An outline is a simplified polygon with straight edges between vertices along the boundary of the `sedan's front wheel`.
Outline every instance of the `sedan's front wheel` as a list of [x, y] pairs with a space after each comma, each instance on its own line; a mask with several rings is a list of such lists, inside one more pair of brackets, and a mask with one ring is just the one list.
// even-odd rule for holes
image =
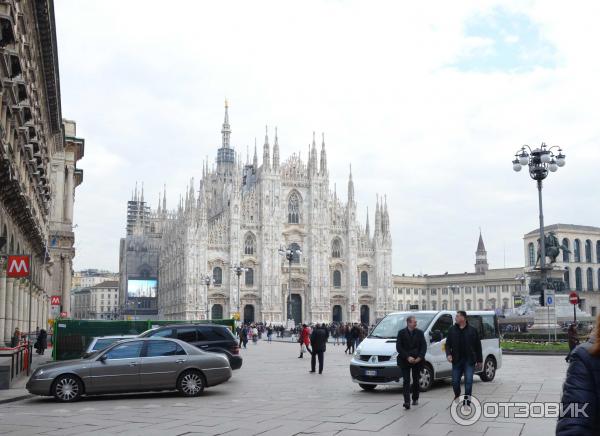
[[64, 375], [57, 378], [53, 385], [52, 392], [53, 396], [59, 401], [64, 402], [73, 402], [80, 399], [83, 391], [83, 385], [78, 377], [71, 375]]
[[203, 375], [198, 371], [190, 370], [183, 373], [178, 379], [177, 388], [181, 394], [187, 397], [194, 397], [200, 395], [203, 391], [205, 386]]

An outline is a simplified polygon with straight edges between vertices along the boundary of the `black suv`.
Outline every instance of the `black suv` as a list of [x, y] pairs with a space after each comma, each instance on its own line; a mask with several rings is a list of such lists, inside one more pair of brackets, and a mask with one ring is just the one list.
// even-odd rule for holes
[[164, 326], [147, 331], [141, 334], [140, 337], [160, 337], [173, 338], [181, 340], [191, 344], [204, 351], [215, 352], [224, 354], [229, 358], [230, 365], [233, 370], [238, 369], [242, 366], [242, 358], [239, 354], [239, 348], [237, 340], [228, 327], [222, 325], [210, 324], [179, 324], [175, 325]]

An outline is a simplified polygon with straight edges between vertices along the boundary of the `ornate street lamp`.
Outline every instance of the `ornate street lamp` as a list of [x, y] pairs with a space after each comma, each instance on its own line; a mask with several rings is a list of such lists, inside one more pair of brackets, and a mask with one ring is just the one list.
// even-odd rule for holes
[[200, 279], [201, 283], [206, 286], [206, 320], [210, 319], [209, 318], [209, 303], [208, 298], [209, 288], [210, 284], [214, 282], [214, 281], [213, 277], [209, 274], [204, 274]]
[[[512, 162], [514, 171], [519, 172], [523, 166], [528, 165], [530, 177], [537, 182], [539, 211], [540, 255], [540, 264], [542, 295], [547, 283], [546, 277], [545, 250], [544, 223], [542, 200], [542, 181], [547, 177], [549, 172], [556, 172], [559, 167], [565, 166], [565, 156], [562, 152], [561, 148], [557, 146], [548, 147], [544, 142], [539, 148], [533, 149], [527, 145], [522, 146], [515, 154], [515, 158]], [[554, 154], [553, 149], [557, 149], [558, 154]]]
[[302, 255], [302, 250], [296, 249], [291, 245], [286, 248], [280, 247], [278, 251], [280, 255], [284, 256], [288, 262], [288, 267], [289, 277], [287, 291], [286, 306], [287, 316], [287, 320], [291, 320], [291, 265], [295, 256], [298, 255], [298, 256]]
[[248, 270], [240, 264], [236, 265], [231, 265], [232, 270], [237, 276], [237, 311], [241, 322], [240, 305], [241, 307], [240, 294], [240, 278], [241, 274], [246, 272]]

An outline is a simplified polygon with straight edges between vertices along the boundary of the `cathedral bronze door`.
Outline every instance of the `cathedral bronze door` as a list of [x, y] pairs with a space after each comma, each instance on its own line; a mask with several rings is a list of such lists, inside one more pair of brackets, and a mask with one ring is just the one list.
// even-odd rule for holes
[[219, 304], [214, 304], [211, 309], [211, 319], [215, 320], [224, 318], [223, 317], [223, 306]]
[[341, 323], [342, 321], [342, 307], [339, 305], [335, 305], [333, 308], [333, 312], [332, 321], [334, 322]]
[[370, 315], [370, 311], [369, 306], [365, 305], [361, 305], [360, 310], [360, 321], [362, 324], [369, 325]]
[[247, 305], [244, 307], [244, 311], [243, 322], [246, 323], [252, 323], [256, 320], [254, 319], [255, 315], [254, 306], [252, 305]]
[[291, 309], [290, 311], [291, 317], [295, 322], [296, 326], [302, 323], [302, 297], [298, 294], [291, 294]]

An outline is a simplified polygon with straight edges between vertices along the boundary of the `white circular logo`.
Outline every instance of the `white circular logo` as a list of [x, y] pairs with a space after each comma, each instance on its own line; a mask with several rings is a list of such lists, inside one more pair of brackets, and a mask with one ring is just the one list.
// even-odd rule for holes
[[453, 401], [450, 407], [450, 412], [453, 419], [458, 425], [468, 426], [472, 425], [478, 421], [482, 413], [482, 408], [481, 404], [477, 398], [473, 396], [467, 397], [469, 396], [462, 395]]

